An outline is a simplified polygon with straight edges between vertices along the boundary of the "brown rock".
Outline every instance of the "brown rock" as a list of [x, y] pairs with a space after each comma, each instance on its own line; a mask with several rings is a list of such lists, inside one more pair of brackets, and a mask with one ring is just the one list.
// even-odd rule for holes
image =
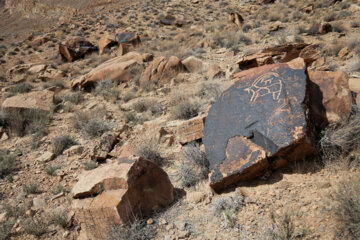
[[303, 58], [306, 64], [309, 64], [315, 61], [319, 58], [320, 54], [319, 46], [317, 45], [309, 45], [300, 51], [299, 56], [301, 58]]
[[266, 48], [263, 52], [268, 54], [274, 57], [275, 56], [279, 56], [280, 60], [280, 62], [285, 63], [283, 62], [288, 62], [299, 57], [303, 57], [306, 63], [310, 63], [314, 61], [319, 57], [320, 53], [318, 49], [318, 45], [311, 45], [304, 43], [299, 43], [297, 44], [287, 44], [270, 47]]
[[72, 62], [78, 59], [82, 58], [87, 54], [91, 52], [95, 51], [98, 49], [93, 44], [83, 38], [79, 37], [75, 37], [71, 39], [70, 39], [63, 43], [59, 45], [59, 52], [63, 60], [70, 62]]
[[285, 27], [283, 23], [281, 21], [277, 21], [273, 23], [272, 22], [269, 28], [269, 31], [277, 31]]
[[310, 108], [313, 115], [316, 121], [316, 124], [322, 127], [326, 126], [329, 123], [340, 123], [345, 120], [349, 118], [351, 112], [352, 100], [351, 93], [349, 89], [348, 82], [344, 72], [340, 71], [335, 72], [315, 71], [310, 71], [308, 72], [311, 83], [309, 86], [310, 92], [310, 99], [311, 103]]
[[92, 151], [92, 158], [96, 160], [97, 161], [102, 161], [106, 159], [108, 154], [113, 148], [116, 143], [118, 136], [119, 135], [109, 132], [107, 132], [103, 134], [100, 139], [96, 141], [95, 145]]
[[185, 72], [186, 70], [185, 66], [181, 63], [180, 59], [174, 56], [173, 56], [168, 59], [164, 57], [156, 57], [145, 70], [142, 74], [140, 78], [140, 85], [142, 88], [153, 82], [154, 80], [159, 81], [162, 83], [168, 83], [171, 78], [175, 76], [179, 73], [181, 72]]
[[344, 60], [346, 56], [347, 56], [349, 52], [348, 47], [345, 47], [343, 48], [339, 51], [338, 56], [340, 59]]
[[270, 54], [266, 53], [258, 53], [254, 54], [248, 55], [244, 57], [238, 62], [237, 63], [239, 67], [240, 70], [244, 70], [252, 68], [274, 63], [273, 59]]
[[161, 19], [160, 22], [165, 25], [174, 25], [176, 21], [176, 18], [174, 16], [170, 15], [167, 15]]
[[123, 56], [119, 56], [109, 60], [103, 63], [91, 71], [87, 74], [75, 80], [71, 85], [73, 89], [77, 88], [84, 89], [89, 89], [95, 86], [96, 83], [104, 79], [108, 79], [119, 82], [123, 82], [131, 80], [131, 76], [129, 70], [132, 66], [143, 63], [142, 55], [136, 52], [131, 52]]
[[199, 59], [193, 56], [191, 56], [182, 61], [183, 66], [184, 65], [188, 72], [194, 73], [198, 73], [202, 71], [203, 67], [204, 64], [203, 64], [202, 60]]
[[117, 56], [121, 56], [126, 54], [131, 51], [130, 50], [132, 47], [132, 45], [130, 44], [123, 43], [119, 44], [119, 46], [117, 52]]
[[222, 71], [221, 67], [217, 64], [211, 64], [209, 68], [207, 74], [208, 79], [212, 80], [216, 78], [223, 77], [225, 75], [224, 71]]
[[241, 27], [244, 22], [244, 21], [243, 17], [239, 14], [235, 12], [231, 12], [230, 14], [229, 12], [229, 20], [230, 22], [236, 24], [240, 29]]
[[123, 224], [133, 220], [139, 217], [146, 217], [166, 206], [174, 201], [173, 187], [165, 171], [164, 171], [153, 163], [140, 157], [128, 157], [118, 159], [113, 163], [105, 165], [91, 171], [88, 171], [81, 175], [78, 182], [72, 189], [72, 195], [76, 198], [82, 198], [74, 200], [72, 206], [75, 210], [75, 217], [87, 234], [90, 239], [106, 239], [107, 235], [114, 226]]
[[314, 4], [308, 4], [308, 5], [302, 8], [301, 10], [306, 13], [308, 14], [313, 12], [314, 8]]
[[206, 154], [210, 162], [210, 185], [214, 190], [219, 191], [242, 180], [246, 180], [256, 177], [266, 168], [278, 168], [288, 163], [305, 157], [314, 154], [314, 150], [309, 133], [312, 129], [311, 121], [307, 119], [303, 103], [307, 103], [306, 87], [308, 83], [305, 62], [300, 58], [287, 63], [268, 65], [240, 72], [234, 76], [236, 80], [233, 86], [223, 92], [219, 99], [211, 108], [205, 122], [203, 142], [205, 146]]
[[53, 103], [54, 93], [50, 91], [45, 90], [43, 91], [36, 91], [28, 93], [23, 94], [19, 94], [15, 96], [7, 98], [7, 99], [3, 102], [2, 107], [5, 111], [20, 110], [38, 110], [36, 109], [46, 112], [44, 113], [49, 113], [50, 111], [51, 104]]
[[178, 127], [176, 133], [176, 137], [178, 141], [182, 144], [185, 144], [192, 141], [200, 139], [203, 137], [203, 133], [205, 118], [205, 116], [198, 116], [200, 117], [193, 118], [189, 120], [185, 121], [180, 125]]
[[98, 46], [99, 48], [100, 54], [102, 54], [105, 48], [110, 48], [118, 43], [115, 41], [115, 37], [113, 37], [108, 33], [104, 33], [106, 34], [103, 34], [98, 42]]
[[349, 86], [349, 89], [354, 92], [356, 93], [360, 93], [360, 78], [350, 78], [348, 82]]
[[136, 46], [140, 44], [141, 42], [140, 36], [136, 33], [134, 32], [123, 32], [116, 35], [116, 39], [119, 45], [120, 44], [131, 44], [132, 46]]

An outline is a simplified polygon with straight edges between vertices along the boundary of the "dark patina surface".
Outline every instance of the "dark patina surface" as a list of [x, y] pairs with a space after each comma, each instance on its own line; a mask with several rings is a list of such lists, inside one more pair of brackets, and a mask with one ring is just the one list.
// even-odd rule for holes
[[238, 73], [235, 83], [230, 88], [223, 92], [218, 101], [212, 106], [206, 119], [203, 141], [205, 145], [206, 153], [210, 163], [210, 178], [211, 186], [216, 190], [220, 190], [241, 180], [253, 177], [269, 166], [275, 168], [285, 164], [286, 162], [299, 159], [313, 152], [312, 148], [307, 138], [308, 125], [305, 113], [307, 78], [305, 65], [302, 59], [296, 59], [288, 63], [268, 65]]

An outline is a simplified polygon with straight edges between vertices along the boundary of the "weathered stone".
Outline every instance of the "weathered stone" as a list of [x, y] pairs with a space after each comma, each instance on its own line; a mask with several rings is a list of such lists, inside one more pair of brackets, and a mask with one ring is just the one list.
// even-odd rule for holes
[[2, 107], [5, 111], [20, 110], [37, 110], [37, 109], [48, 113], [50, 110], [51, 104], [53, 103], [54, 93], [50, 91], [45, 90], [43, 91], [36, 91], [28, 93], [22, 94], [21, 94], [8, 98], [3, 102]]
[[129, 50], [133, 47], [132, 46], [131, 44], [122, 43], [120, 44], [119, 45], [117, 52], [117, 56], [121, 56], [126, 54], [127, 53], [131, 51]]
[[74, 200], [72, 206], [75, 210], [75, 217], [87, 234], [90, 239], [106, 239], [107, 235], [113, 227], [132, 221], [136, 218], [149, 216], [155, 211], [157, 211], [174, 201], [173, 187], [165, 171], [164, 171], [152, 162], [139, 157], [118, 158], [114, 163], [102, 166], [91, 171], [88, 171], [81, 175], [78, 182], [72, 189], [72, 195], [76, 198], [82, 198]]
[[347, 56], [349, 52], [348, 47], [345, 47], [343, 48], [339, 51], [338, 56], [340, 59], [344, 60], [346, 56]]
[[274, 63], [273, 59], [270, 54], [264, 53], [258, 53], [254, 54], [248, 55], [244, 57], [238, 62], [237, 63], [239, 67], [240, 70], [246, 70], [252, 68]]
[[308, 5], [302, 8], [301, 10], [306, 13], [309, 14], [313, 12], [314, 8], [314, 4], [308, 4]]
[[298, 57], [303, 58], [306, 64], [309, 64], [315, 61], [319, 58], [320, 54], [320, 50], [317, 48], [320, 46], [316, 45], [311, 45], [307, 46], [303, 49], [300, 52], [298, 56]]
[[110, 48], [118, 43], [115, 41], [115, 37], [113, 37], [108, 33], [104, 33], [106, 34], [103, 34], [98, 42], [98, 45], [100, 54], [102, 54], [105, 48]]
[[17, 74], [21, 74], [26, 72], [33, 66], [35, 65], [33, 64], [19, 64], [21, 65], [17, 65], [8, 70], [7, 73], [9, 75]]
[[108, 79], [113, 81], [122, 82], [131, 80], [131, 76], [129, 70], [131, 67], [142, 63], [143, 59], [142, 55], [136, 52], [131, 52], [123, 56], [119, 56], [111, 59], [103, 63], [89, 72], [89, 73], [74, 80], [72, 84], [73, 89], [77, 88], [84, 89], [89, 89], [95, 86], [96, 83], [104, 79]]
[[167, 15], [161, 19], [160, 22], [165, 25], [171, 25], [175, 24], [176, 20], [177, 19], [173, 16], [171, 15]]
[[156, 57], [145, 70], [141, 75], [140, 78], [140, 87], [144, 87], [152, 83], [154, 80], [159, 81], [162, 83], [168, 83], [171, 78], [175, 76], [179, 73], [181, 72], [185, 72], [186, 70], [185, 66], [181, 63], [180, 59], [174, 56], [173, 56], [168, 59], [165, 57]]
[[45, 207], [46, 205], [46, 204], [45, 200], [39, 197], [35, 197], [33, 200], [33, 205], [34, 209], [41, 209]]
[[44, 153], [38, 158], [39, 163], [40, 162], [46, 162], [50, 161], [55, 157], [54, 153], [48, 151]]
[[91, 52], [95, 51], [98, 49], [93, 44], [83, 38], [79, 37], [75, 37], [71, 39], [70, 39], [65, 42], [60, 44], [59, 47], [59, 52], [63, 60], [70, 62], [72, 62], [78, 59], [82, 58], [87, 54]]
[[349, 118], [351, 112], [352, 100], [351, 92], [350, 92], [347, 79], [344, 73], [340, 70], [336, 72], [314, 71], [308, 71], [309, 77], [311, 81], [309, 85], [310, 97], [310, 108], [316, 123], [318, 126], [323, 127], [330, 123], [340, 123], [345, 120]]
[[119, 45], [120, 44], [124, 43], [126, 44], [130, 44], [134, 46], [136, 46], [141, 43], [141, 41], [140, 36], [139, 36], [134, 32], [123, 32], [116, 35], [116, 39]]
[[284, 25], [281, 21], [277, 21], [273, 23], [272, 23], [269, 28], [269, 31], [277, 31], [285, 27]]
[[183, 144], [194, 141], [195, 140], [201, 139], [203, 136], [203, 132], [205, 119], [204, 115], [199, 117], [193, 118], [189, 120], [185, 121], [177, 128], [176, 135], [177, 140], [182, 144]]
[[244, 22], [244, 21], [243, 17], [239, 14], [235, 12], [231, 12], [230, 14], [229, 12], [229, 20], [230, 22], [236, 24], [240, 29], [241, 27]]
[[203, 64], [202, 60], [199, 59], [193, 56], [190, 56], [182, 61], [182, 63], [186, 68], [188, 72], [194, 73], [198, 73], [202, 71], [203, 67], [204, 64]]
[[47, 66], [44, 64], [40, 64], [38, 65], [32, 66], [28, 71], [29, 73], [34, 74], [41, 72], [45, 70]]
[[360, 93], [360, 78], [350, 78], [348, 82], [349, 86], [349, 89], [354, 92], [356, 93]]
[[215, 63], [215, 64], [210, 65], [210, 66], [207, 72], [207, 76], [209, 80], [214, 80], [212, 79], [219, 78], [225, 76], [225, 73], [224, 72], [219, 65]]
[[308, 135], [311, 126], [306, 118], [305, 108], [303, 104], [308, 102], [306, 92], [307, 80], [305, 62], [299, 58], [287, 63], [268, 65], [240, 72], [235, 75], [236, 80], [233, 86], [222, 93], [218, 101], [212, 106], [206, 119], [203, 140], [207, 156], [210, 162], [210, 186], [218, 191], [238, 182], [256, 177], [267, 167], [274, 168], [280, 167], [291, 161], [301, 159], [314, 153], [311, 139]]
[[93, 159], [98, 160], [96, 161], [101, 161], [105, 160], [109, 152], [112, 150], [116, 143], [118, 135], [110, 132], [105, 132], [98, 141], [97, 140], [93, 149], [92, 154]]

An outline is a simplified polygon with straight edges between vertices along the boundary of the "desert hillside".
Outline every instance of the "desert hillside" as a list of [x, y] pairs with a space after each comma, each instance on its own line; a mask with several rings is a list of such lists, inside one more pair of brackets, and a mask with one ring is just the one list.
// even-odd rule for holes
[[107, 0], [0, 0], [0, 239], [53, 239], [106, 240], [180, 239], [217, 240], [262, 239], [277, 240], [310, 239], [360, 239], [360, 109], [360, 0], [321, 0], [317, 1], [267, 0], [212, 1], [208, 0], [155, 0], [151, 1]]

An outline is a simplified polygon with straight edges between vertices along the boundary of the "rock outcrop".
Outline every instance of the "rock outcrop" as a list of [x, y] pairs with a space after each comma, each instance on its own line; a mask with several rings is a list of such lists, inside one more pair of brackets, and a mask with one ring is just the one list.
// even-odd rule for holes
[[133, 66], [143, 63], [143, 56], [136, 52], [131, 52], [121, 56], [115, 57], [103, 63], [91, 71], [87, 74], [75, 80], [72, 84], [73, 89], [77, 88], [84, 89], [89, 89], [95, 86], [97, 82], [102, 80], [107, 79], [114, 81], [121, 82], [129, 81], [131, 78], [129, 70]]
[[312, 129], [312, 124], [306, 115], [306, 105], [309, 101], [306, 87], [308, 82], [304, 60], [299, 58], [288, 63], [268, 65], [243, 71], [235, 75], [236, 79], [234, 85], [222, 93], [218, 101], [212, 106], [206, 119], [203, 140], [208, 158], [210, 162], [210, 184], [213, 189], [219, 191], [237, 182], [255, 177], [268, 167], [273, 168], [281, 167], [289, 162], [301, 159], [314, 153], [310, 133]]
[[54, 93], [50, 91], [45, 90], [43, 91], [36, 91], [28, 93], [22, 94], [7, 98], [2, 104], [2, 108], [7, 112], [15, 111], [32, 110], [39, 110], [45, 113], [49, 113], [50, 112], [51, 104], [53, 103]]
[[139, 157], [131, 156], [118, 159], [114, 162], [85, 173], [80, 176], [78, 182], [73, 188], [71, 193], [75, 199], [72, 205], [75, 211], [75, 216], [77, 220], [81, 225], [82, 229], [86, 231], [88, 239], [106, 239], [112, 228], [132, 221], [136, 218], [144, 217], [148, 216], [173, 202], [174, 198], [173, 187], [165, 171], [164, 171], [152, 162]]
[[185, 66], [182, 63], [179, 58], [173, 56], [167, 59], [168, 58], [161, 56], [163, 57], [156, 57], [145, 70], [142, 74], [140, 78], [140, 87], [144, 87], [150, 84], [155, 81], [159, 81], [162, 83], [168, 83], [171, 78], [175, 76], [179, 73], [181, 72], [185, 72], [186, 70]]
[[71, 39], [70, 39], [59, 45], [59, 52], [63, 60], [70, 62], [72, 62], [78, 59], [82, 58], [87, 54], [89, 53], [97, 50], [97, 47], [95, 46], [90, 42], [80, 37], [75, 37]]

